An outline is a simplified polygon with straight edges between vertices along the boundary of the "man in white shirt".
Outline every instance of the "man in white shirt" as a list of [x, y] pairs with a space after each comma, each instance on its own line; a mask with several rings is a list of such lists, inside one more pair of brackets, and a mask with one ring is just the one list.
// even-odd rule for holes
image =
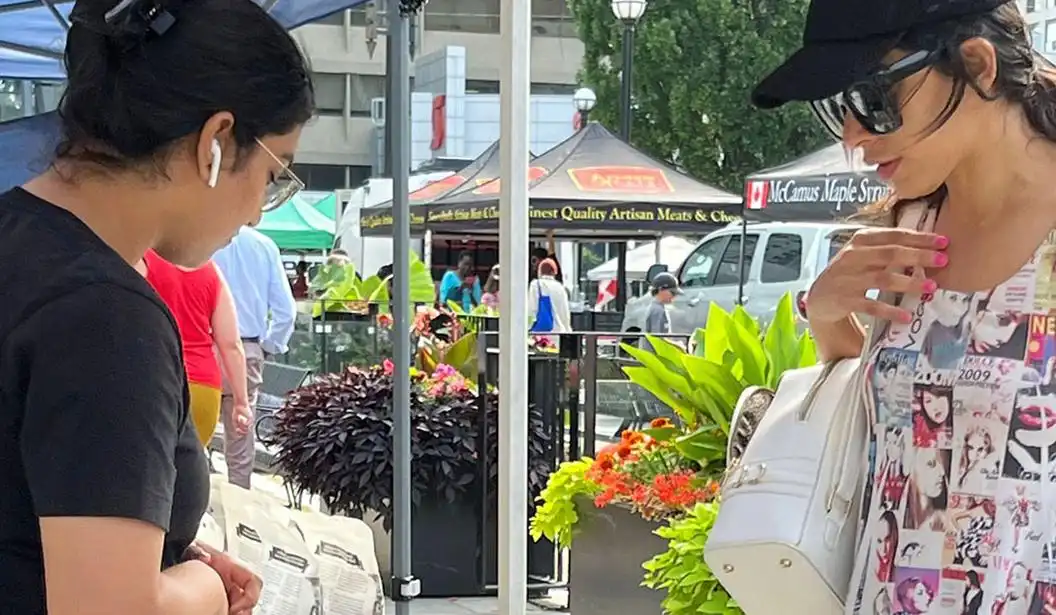
[[[277, 245], [269, 238], [251, 227], [243, 227], [230, 243], [212, 257], [226, 279], [236, 306], [240, 334], [245, 349], [250, 408], [254, 410], [262, 380], [263, 363], [266, 355], [285, 353], [295, 325], [296, 306]], [[245, 435], [238, 434], [233, 421], [233, 400], [225, 381], [221, 412], [224, 423], [225, 456], [230, 482], [249, 489], [255, 458], [255, 430], [251, 427]]]

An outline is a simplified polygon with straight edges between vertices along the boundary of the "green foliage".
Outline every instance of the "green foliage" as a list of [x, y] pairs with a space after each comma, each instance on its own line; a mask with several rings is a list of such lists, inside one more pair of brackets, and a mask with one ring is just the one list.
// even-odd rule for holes
[[[792, 159], [824, 145], [825, 135], [805, 105], [789, 105], [774, 111], [756, 110], [749, 102], [750, 92], [760, 79], [799, 46], [808, 0], [651, 0], [637, 27], [634, 48], [632, 142], [655, 157], [675, 164], [703, 180], [741, 194], [745, 175]], [[581, 82], [595, 90], [598, 102], [590, 117], [610, 127], [619, 126], [622, 26], [614, 16], [608, 0], [568, 0], [585, 48]]]
[[547, 484], [537, 499], [539, 504], [530, 522], [530, 536], [536, 541], [544, 537], [565, 549], [571, 545], [573, 529], [579, 519], [575, 500], [585, 497], [592, 497], [600, 493], [601, 488], [586, 479], [586, 474], [593, 464], [591, 458], [584, 458], [578, 461], [570, 461], [562, 463], [557, 470], [550, 475]]
[[748, 386], [761, 386], [774, 389], [785, 371], [816, 364], [817, 360], [813, 341], [808, 333], [798, 334], [791, 293], [786, 293], [779, 303], [775, 317], [763, 335], [757, 321], [739, 306], [730, 314], [713, 302], [710, 306], [706, 329], [694, 335], [696, 349], [689, 353], [664, 339], [648, 336], [653, 352], [622, 344], [623, 350], [639, 361], [640, 365], [623, 368], [629, 379], [648, 391], [674, 410], [689, 432], [684, 434], [676, 430], [648, 430], [649, 434], [662, 441], [673, 438], [675, 445], [682, 454], [714, 472], [720, 472], [725, 466], [725, 453], [734, 409], [741, 394]]
[[445, 364], [454, 368], [465, 378], [475, 383], [478, 375], [477, 337], [475, 333], [470, 332], [462, 336], [455, 342], [449, 345], [430, 343], [421, 344], [417, 356], [417, 367], [430, 376], [439, 364]]
[[718, 513], [719, 504], [715, 502], [697, 504], [686, 516], [669, 520], [667, 525], [657, 529], [655, 533], [668, 541], [668, 549], [643, 564], [646, 573], [642, 584], [646, 587], [665, 590], [666, 596], [662, 603], [665, 615], [694, 615], [703, 614], [726, 615], [742, 615], [743, 611], [722, 587], [703, 559], [704, 546]]
[[[379, 312], [389, 312], [390, 295], [387, 288], [392, 276], [388, 276], [383, 279], [375, 275], [362, 280], [357, 278], [354, 264], [341, 265], [328, 264], [320, 268], [309, 284], [309, 290], [320, 299], [313, 305], [313, 317], [320, 316], [323, 311], [331, 312], [360, 311], [369, 303], [379, 304]], [[412, 252], [410, 256], [410, 300], [412, 304], [432, 304], [436, 295], [432, 277], [427, 266]]]

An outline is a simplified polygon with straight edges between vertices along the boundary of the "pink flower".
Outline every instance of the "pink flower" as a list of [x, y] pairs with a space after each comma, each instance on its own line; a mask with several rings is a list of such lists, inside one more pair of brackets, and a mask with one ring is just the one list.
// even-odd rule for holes
[[394, 371], [394, 363], [389, 359], [384, 359], [382, 364], [384, 373], [387, 375], [391, 375]]
[[459, 374], [454, 367], [442, 363], [437, 365], [434, 371], [434, 377], [437, 379], [445, 379]]

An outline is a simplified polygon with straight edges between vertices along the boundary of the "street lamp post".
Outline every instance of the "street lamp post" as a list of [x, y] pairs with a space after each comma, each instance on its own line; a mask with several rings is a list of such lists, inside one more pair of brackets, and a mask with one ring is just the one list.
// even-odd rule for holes
[[630, 137], [632, 104], [631, 95], [631, 87], [632, 81], [634, 36], [636, 24], [645, 12], [647, 5], [647, 0], [612, 0], [611, 5], [613, 12], [623, 25], [622, 63], [621, 82], [621, 126], [620, 135], [625, 141], [629, 141]]
[[580, 116], [580, 129], [586, 128], [589, 119], [589, 115], [596, 105], [596, 94], [590, 88], [582, 87], [573, 92], [573, 102]]
[[[632, 82], [634, 33], [637, 22], [645, 12], [648, 0], [611, 0], [611, 7], [615, 15], [622, 23], [624, 28], [623, 33], [622, 55], [623, 65], [621, 75], [621, 117], [620, 136], [626, 143], [630, 140], [632, 105]], [[616, 310], [620, 312], [624, 311], [627, 299], [626, 284], [626, 257], [627, 247], [625, 241], [619, 243], [617, 249], [617, 291], [614, 301]]]

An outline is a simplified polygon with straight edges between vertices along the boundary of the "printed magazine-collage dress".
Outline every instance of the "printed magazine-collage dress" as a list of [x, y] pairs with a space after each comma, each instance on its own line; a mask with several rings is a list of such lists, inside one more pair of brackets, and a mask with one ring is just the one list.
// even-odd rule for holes
[[865, 489], [861, 537], [847, 612], [856, 615], [1056, 615], [1056, 302], [1056, 232], [1052, 234], [1015, 276], [989, 292], [962, 293], [939, 290], [932, 297], [905, 297], [902, 304], [914, 314], [911, 324], [891, 323], [870, 356], [867, 385], [874, 427], [869, 454], [871, 478]]

